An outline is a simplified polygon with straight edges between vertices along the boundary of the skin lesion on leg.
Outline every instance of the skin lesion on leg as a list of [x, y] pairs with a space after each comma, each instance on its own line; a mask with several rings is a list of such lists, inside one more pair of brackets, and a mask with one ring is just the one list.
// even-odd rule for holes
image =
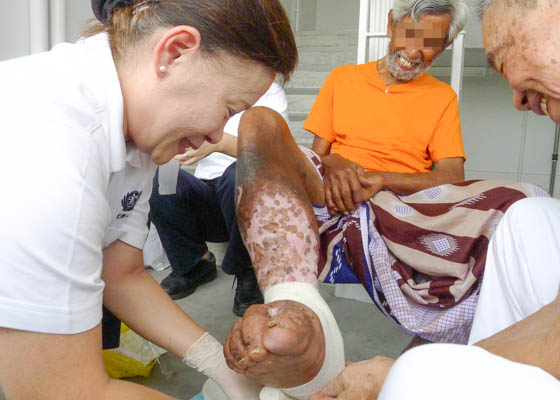
[[[318, 288], [317, 267], [319, 256], [319, 239], [317, 223], [311, 203], [316, 203], [322, 189], [322, 181], [313, 166], [295, 143], [282, 117], [270, 110], [254, 108], [244, 113], [239, 130], [236, 193], [237, 219], [240, 232], [251, 259], [260, 287], [266, 298], [267, 289], [278, 284], [293, 282], [308, 283]], [[235, 324], [225, 344], [224, 349], [228, 365], [238, 372], [246, 374], [262, 384], [283, 388], [298, 386], [308, 382], [316, 376], [322, 367], [325, 355], [325, 338], [319, 318], [310, 308], [296, 301], [278, 299], [267, 304], [251, 306]]]
[[[318, 236], [315, 218], [311, 213], [310, 207], [305, 207], [302, 200], [274, 184], [262, 184], [256, 183], [255, 187], [241, 196], [238, 208], [238, 214], [240, 221], [240, 228], [245, 239], [245, 243], [256, 270], [256, 274], [260, 286], [263, 291], [272, 285], [285, 282], [306, 282], [317, 286]], [[251, 192], [258, 193], [258, 198], [251, 199]]]

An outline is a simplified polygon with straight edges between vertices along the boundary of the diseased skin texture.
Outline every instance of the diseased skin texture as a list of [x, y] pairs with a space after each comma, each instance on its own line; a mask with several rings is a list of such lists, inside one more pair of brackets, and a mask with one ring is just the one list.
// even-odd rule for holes
[[291, 301], [277, 301], [265, 305], [251, 306], [245, 313], [244, 317], [236, 321], [231, 334], [226, 340], [224, 351], [228, 365], [234, 370], [239, 373], [245, 374], [264, 385], [282, 388], [295, 387], [306, 383], [318, 374], [322, 366], [325, 354], [324, 350], [325, 340], [321, 325], [316, 315], [304, 305]]
[[[240, 124], [239, 139], [236, 194], [238, 226], [251, 258], [260, 288], [264, 294], [270, 286], [288, 282], [303, 282], [318, 287], [317, 272], [319, 241], [317, 223], [311, 204], [324, 198], [320, 177], [295, 143], [281, 116], [268, 109], [254, 108], [245, 113]], [[325, 341], [322, 326], [316, 314], [306, 306], [298, 302], [285, 300], [262, 305], [253, 305], [247, 310], [242, 318], [237, 320], [224, 346], [224, 353], [229, 366], [236, 371], [247, 375], [262, 384], [280, 388], [296, 387], [311, 381], [321, 369], [325, 355]]]
[[[258, 266], [256, 273], [259, 284], [263, 291], [275, 284], [286, 282], [306, 282], [317, 286], [318, 237], [315, 221], [310, 218], [309, 213], [300, 203], [297, 199], [282, 192], [282, 188], [274, 184], [267, 184], [256, 188], [262, 195], [253, 201], [242, 201], [238, 209], [239, 218], [244, 221], [245, 243], [254, 265]], [[242, 189], [237, 191], [242, 194]]]

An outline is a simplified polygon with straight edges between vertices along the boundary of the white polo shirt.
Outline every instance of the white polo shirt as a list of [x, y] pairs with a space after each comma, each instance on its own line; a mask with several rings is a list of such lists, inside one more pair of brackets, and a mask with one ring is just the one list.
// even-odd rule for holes
[[[215, 152], [198, 162], [194, 175], [198, 178], [208, 180], [220, 177], [224, 172], [236, 159], [225, 154]], [[285, 91], [274, 81], [268, 90], [253, 106], [262, 106], [270, 108], [281, 114], [288, 123], [288, 104]], [[224, 132], [237, 137], [238, 135], [238, 128], [243, 111], [229, 119], [224, 128]]]
[[39, 332], [71, 334], [88, 330], [100, 323], [104, 284], [100, 277], [102, 268], [102, 249], [117, 239], [142, 249], [147, 233], [148, 203], [155, 166], [147, 156], [125, 142], [123, 131], [123, 101], [119, 82], [106, 34], [102, 34], [71, 44], [61, 44], [50, 52], [0, 63], [0, 184], [2, 188], [0, 200], [0, 327]]

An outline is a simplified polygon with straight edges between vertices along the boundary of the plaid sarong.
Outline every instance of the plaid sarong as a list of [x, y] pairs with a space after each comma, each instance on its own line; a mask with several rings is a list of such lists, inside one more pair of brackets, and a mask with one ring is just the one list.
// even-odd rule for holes
[[[325, 207], [314, 207], [319, 226], [320, 242], [319, 280], [326, 283], [361, 283], [380, 310], [409, 333], [434, 342], [467, 343], [476, 307], [481, 280], [483, 275], [489, 241], [505, 211], [515, 202], [526, 197], [548, 197], [548, 193], [533, 184], [505, 181], [470, 181], [455, 185], [448, 184], [421, 191], [409, 196], [402, 196], [386, 191], [380, 192], [349, 216], [339, 215], [331, 217]], [[313, 157], [314, 164], [319, 168], [317, 158]], [[310, 159], [314, 154], [306, 152]]]

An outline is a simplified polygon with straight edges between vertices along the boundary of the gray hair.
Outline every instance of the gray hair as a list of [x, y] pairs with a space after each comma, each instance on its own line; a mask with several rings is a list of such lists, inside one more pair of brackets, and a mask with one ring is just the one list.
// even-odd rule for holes
[[[463, 29], [467, 22], [469, 14], [469, 10], [465, 0], [395, 0], [393, 8], [393, 20], [397, 22], [408, 16], [412, 17], [417, 22], [421, 16], [428, 14], [436, 15], [447, 14], [451, 14], [451, 23], [447, 37], [446, 44], [450, 44]], [[492, 0], [481, 0], [484, 1], [494, 1]]]
[[[475, 6], [478, 14], [481, 20], [486, 11], [497, 1], [495, 0], [475, 0]], [[511, 7], [512, 6], [523, 8], [534, 8], [537, 6], [538, 0], [507, 0], [507, 5]]]

